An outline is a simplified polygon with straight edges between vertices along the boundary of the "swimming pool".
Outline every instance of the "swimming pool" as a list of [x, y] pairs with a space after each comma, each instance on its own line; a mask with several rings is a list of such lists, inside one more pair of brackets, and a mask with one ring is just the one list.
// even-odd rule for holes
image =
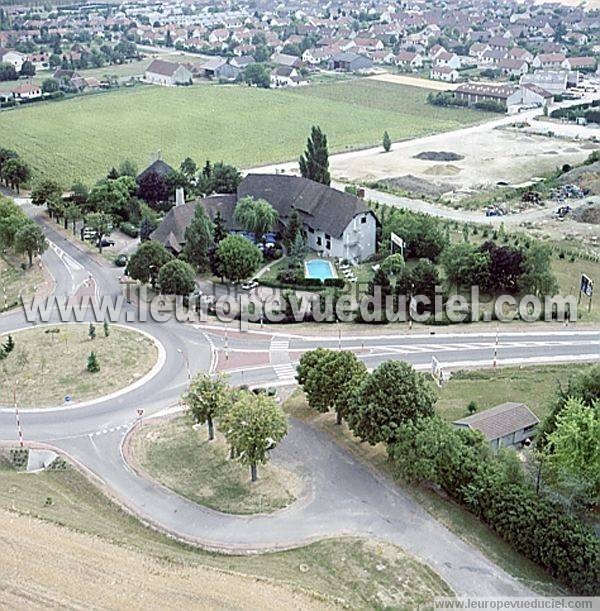
[[305, 262], [305, 277], [308, 278], [324, 280], [337, 277], [333, 266], [328, 260], [314, 259]]

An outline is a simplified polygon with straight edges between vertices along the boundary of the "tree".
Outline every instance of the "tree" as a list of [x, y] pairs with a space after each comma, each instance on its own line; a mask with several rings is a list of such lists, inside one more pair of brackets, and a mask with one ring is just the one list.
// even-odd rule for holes
[[190, 157], [186, 157], [180, 164], [180, 171], [189, 181], [193, 180], [198, 169], [196, 162]]
[[388, 132], [387, 133], [387, 129], [384, 133], [382, 143], [383, 148], [385, 152], [389, 152], [391, 150], [392, 142]]
[[283, 438], [287, 432], [287, 423], [285, 415], [282, 410], [271, 397], [262, 394], [258, 395], [246, 392], [241, 395], [225, 415], [222, 424], [225, 435], [231, 447], [236, 449], [239, 461], [251, 468], [251, 479], [254, 483], [258, 479], [257, 466], [266, 462], [269, 453]]
[[90, 321], [88, 328], [88, 335], [89, 339], [93, 341], [96, 337], [96, 333], [95, 326]]
[[252, 63], [246, 67], [243, 73], [243, 78], [245, 82], [251, 85], [255, 85], [262, 88], [270, 88], [270, 76], [265, 66], [259, 63]]
[[302, 229], [303, 225], [299, 214], [297, 210], [293, 209], [288, 218], [287, 221], [284, 233], [284, 245], [288, 251], [294, 243], [296, 239], [297, 233], [302, 233]]
[[223, 161], [213, 164], [210, 175], [211, 187], [212, 187], [211, 192], [225, 194], [232, 193], [236, 193], [238, 187], [242, 179], [241, 175], [237, 168], [231, 165], [224, 164]]
[[548, 437], [545, 449], [545, 458], [550, 466], [556, 470], [559, 480], [568, 485], [574, 484], [578, 487], [583, 489], [583, 493], [594, 501], [600, 500], [600, 402], [596, 401], [592, 406], [577, 398], [569, 398], [556, 420], [556, 428]]
[[17, 252], [27, 254], [29, 261], [29, 267], [31, 267], [33, 262], [33, 256], [37, 254], [41, 255], [48, 248], [48, 243], [40, 227], [32, 221], [28, 221], [21, 226], [17, 231], [14, 238], [14, 246]]
[[112, 221], [110, 216], [103, 212], [95, 212], [87, 215], [85, 219], [86, 226], [88, 226], [96, 232], [97, 245], [100, 255], [102, 252], [102, 243], [105, 237], [109, 236], [112, 230]]
[[471, 286], [488, 287], [490, 280], [490, 272], [491, 258], [489, 254], [480, 250], [480, 249], [467, 243], [458, 243], [447, 246], [442, 253], [441, 262], [446, 274], [448, 281], [459, 286]]
[[165, 264], [160, 270], [159, 275], [159, 281], [161, 293], [171, 295], [188, 295], [193, 292], [196, 286], [196, 273], [190, 264], [180, 259], [174, 259]]
[[137, 248], [136, 252], [131, 255], [127, 267], [127, 274], [132, 278], [141, 282], [146, 283], [150, 282], [154, 286], [158, 277], [159, 272], [163, 266], [173, 259], [173, 256], [167, 251], [163, 245], [158, 242], [152, 241], [145, 241]]
[[408, 258], [427, 258], [435, 262], [446, 243], [446, 238], [439, 220], [431, 216], [407, 211], [394, 210], [385, 220], [382, 231], [382, 241], [385, 245], [390, 243], [390, 236], [392, 232], [401, 237], [405, 243], [404, 257]]
[[257, 241], [261, 241], [265, 233], [272, 229], [277, 221], [278, 215], [274, 208], [265, 199], [254, 199], [250, 195], [239, 200], [235, 206], [234, 215], [234, 221], [245, 230], [254, 234]]
[[519, 250], [506, 246], [498, 246], [492, 241], [486, 241], [479, 248], [480, 251], [488, 254], [490, 258], [488, 286], [484, 289], [499, 292], [515, 292], [518, 288], [521, 275], [523, 272], [523, 253]]
[[16, 189], [18, 194], [20, 191], [20, 186], [28, 181], [31, 175], [31, 171], [27, 163], [19, 158], [12, 158], [3, 163], [2, 166], [0, 176], [4, 181], [6, 185], [13, 189]]
[[87, 371], [91, 373], [96, 373], [100, 371], [100, 366], [96, 355], [93, 350], [88, 357], [87, 364]]
[[191, 382], [188, 390], [183, 397], [183, 402], [196, 424], [207, 424], [209, 441], [214, 439], [214, 419], [224, 416], [232, 406], [233, 396], [224, 374], [218, 374], [213, 378], [205, 372], [200, 372]]
[[435, 265], [429, 262], [421, 261], [411, 270], [409, 277], [412, 288], [412, 294], [415, 296], [420, 295], [429, 298], [431, 304], [434, 304], [435, 294], [435, 287], [441, 284], [438, 271]]
[[20, 76], [25, 77], [32, 77], [35, 75], [36, 71], [34, 64], [30, 61], [26, 60], [28, 61], [23, 62], [20, 72]]
[[299, 265], [301, 265], [306, 256], [307, 251], [307, 247], [306, 242], [302, 233], [298, 232], [290, 249], [289, 250], [289, 256], [292, 261]]
[[18, 78], [18, 73], [13, 65], [5, 62], [0, 62], [0, 81], [17, 80]]
[[252, 242], [240, 235], [230, 235], [221, 241], [216, 250], [216, 259], [218, 272], [221, 277], [225, 277], [234, 282], [238, 282], [243, 279], [247, 279], [255, 273], [259, 267], [262, 261], [262, 253]]
[[366, 366], [350, 351], [338, 351], [319, 348], [302, 354], [298, 368], [296, 379], [305, 392], [310, 407], [320, 412], [326, 412], [333, 409], [336, 413], [336, 423], [340, 425], [347, 412], [349, 404], [356, 387], [367, 373]]
[[104, 320], [103, 325], [103, 332], [105, 337], [109, 337], [110, 332], [108, 320]]
[[355, 435], [372, 445], [380, 442], [393, 443], [397, 429], [403, 422], [433, 415], [436, 394], [432, 384], [427, 379], [424, 374], [416, 372], [409, 363], [397, 361], [386, 361], [377, 367], [373, 372], [362, 379], [352, 400], [347, 416], [348, 424]]
[[550, 296], [554, 295], [558, 288], [558, 284], [554, 275], [551, 269], [551, 250], [549, 246], [538, 242], [533, 242], [528, 249], [524, 252], [523, 263], [522, 262], [523, 272], [519, 281], [519, 289], [533, 294], [539, 296]]
[[137, 195], [149, 204], [151, 208], [156, 208], [159, 203], [168, 200], [170, 193], [170, 188], [166, 179], [155, 172], [150, 172], [142, 175], [138, 180], [138, 188]]
[[382, 297], [385, 298], [385, 296], [392, 294], [392, 289], [391, 284], [389, 278], [387, 274], [380, 265], [373, 277], [369, 283], [367, 291], [368, 295], [375, 295], [376, 289], [378, 288]]
[[4, 165], [7, 161], [11, 159], [18, 158], [18, 154], [13, 150], [5, 148], [0, 148], [0, 178], [2, 178], [2, 170]]
[[228, 234], [223, 217], [220, 210], [217, 211], [213, 220], [213, 240], [215, 245], [218, 245]]
[[209, 266], [209, 254], [214, 244], [213, 239], [213, 225], [200, 204], [195, 209], [193, 217], [184, 234], [185, 243], [182, 254], [184, 258], [200, 272], [205, 271]]
[[101, 212], [119, 217], [124, 220], [128, 220], [128, 205], [137, 188], [135, 180], [131, 177], [126, 175], [113, 179], [108, 179], [101, 182], [92, 188], [87, 199], [87, 207], [94, 212]]
[[119, 166], [118, 170], [118, 174], [120, 177], [124, 176], [128, 176], [134, 179], [138, 176], [138, 171], [137, 164], [133, 160], [129, 159], [124, 159]]
[[76, 233], [76, 223], [83, 218], [83, 213], [80, 207], [76, 203], [72, 202], [65, 207], [65, 220], [72, 223], [72, 231], [74, 236]]
[[51, 78], [46, 78], [42, 83], [42, 93], [49, 94], [57, 92], [59, 89], [59, 83], [55, 79]]
[[42, 179], [35, 184], [31, 192], [31, 200], [34, 205], [41, 206], [46, 205], [54, 197], [62, 197], [63, 190], [60, 184], [55, 179]]
[[311, 134], [308, 139], [306, 149], [304, 153], [300, 158], [299, 163], [301, 174], [304, 177], [329, 186], [331, 181], [329, 166], [327, 138], [318, 126], [313, 126], [311, 130]]
[[391, 275], [396, 275], [401, 273], [405, 269], [406, 265], [404, 258], [399, 252], [394, 254], [390, 255], [381, 263], [381, 268], [386, 274]]

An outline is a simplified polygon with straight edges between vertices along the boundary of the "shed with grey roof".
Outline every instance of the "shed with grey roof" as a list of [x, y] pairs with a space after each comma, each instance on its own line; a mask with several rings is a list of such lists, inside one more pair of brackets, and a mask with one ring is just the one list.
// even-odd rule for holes
[[539, 420], [535, 414], [523, 403], [513, 402], [506, 402], [468, 417], [454, 421], [454, 425], [458, 428], [467, 428], [480, 431], [485, 437], [493, 448], [505, 447], [519, 445], [534, 436]]

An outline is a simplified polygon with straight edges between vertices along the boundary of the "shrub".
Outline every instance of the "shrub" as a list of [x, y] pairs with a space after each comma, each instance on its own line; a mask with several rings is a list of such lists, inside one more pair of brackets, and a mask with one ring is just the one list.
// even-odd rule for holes
[[136, 226], [131, 223], [127, 222], [123, 222], [120, 226], [121, 231], [130, 237], [135, 238], [139, 237], [139, 230]]

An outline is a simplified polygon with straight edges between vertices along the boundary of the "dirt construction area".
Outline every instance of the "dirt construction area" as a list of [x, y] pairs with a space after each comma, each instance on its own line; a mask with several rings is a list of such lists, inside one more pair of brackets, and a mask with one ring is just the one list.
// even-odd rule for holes
[[[403, 177], [409, 175], [430, 183], [434, 186], [450, 186], [455, 192], [455, 196], [486, 188], [494, 187], [501, 183], [517, 185], [550, 172], [566, 163], [573, 165], [585, 160], [596, 145], [590, 142], [535, 135], [516, 129], [502, 126], [494, 129], [483, 129], [480, 126], [395, 144], [389, 153], [374, 149], [355, 156], [349, 155], [334, 156], [330, 160], [333, 177], [341, 181], [364, 182]], [[464, 158], [446, 162], [430, 160], [416, 157], [431, 152], [444, 152], [459, 155]]]

